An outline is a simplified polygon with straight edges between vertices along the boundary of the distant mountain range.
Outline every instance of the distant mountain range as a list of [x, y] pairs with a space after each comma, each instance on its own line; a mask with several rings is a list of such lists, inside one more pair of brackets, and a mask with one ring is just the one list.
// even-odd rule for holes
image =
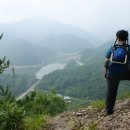
[[87, 39], [80, 38], [79, 36], [70, 34], [66, 34], [62, 35], [49, 35], [43, 39], [41, 43], [44, 43], [42, 44], [49, 48], [53, 48], [55, 51], [62, 52], [67, 52], [65, 53], [69, 52], [67, 53], [72, 52], [70, 53], [75, 52], [80, 52], [86, 49], [87, 48], [93, 48], [94, 46], [91, 42], [86, 40]]
[[20, 65], [32, 65], [41, 64], [41, 63], [43, 59], [48, 57], [51, 56], [57, 55], [57, 52], [51, 49], [49, 49], [46, 47], [35, 45], [30, 42], [29, 42], [25, 40], [17, 39], [13, 39], [7, 38], [9, 39], [3, 38], [0, 42], [0, 58], [4, 57], [5, 56], [10, 60], [11, 64]]
[[44, 18], [34, 17], [35, 18], [30, 18], [15, 22], [2, 24], [0, 22], [0, 31], [6, 33], [4, 34], [8, 37], [19, 38], [29, 41], [34, 42], [36, 45], [40, 41], [47, 36], [51, 34], [60, 35], [68, 34], [73, 35], [79, 36], [81, 38], [85, 39], [89, 41], [93, 44], [100, 44], [100, 40], [96, 38], [96, 37], [92, 35], [88, 32], [81, 28], [76, 26], [65, 24], [56, 21], [52, 21]]
[[28, 19], [25, 19], [20, 21], [9, 23], [0, 23], [0, 30], [1, 34], [3, 31], [4, 35], [0, 43], [0, 55], [3, 56], [3, 55], [8, 57], [12, 62], [18, 65], [37, 64], [41, 63], [43, 59], [53, 55], [53, 56], [57, 54], [57, 52], [64, 52], [68, 53], [76, 52], [80, 52], [88, 48], [92, 48], [96, 45], [101, 44], [101, 41], [96, 38], [84, 30], [78, 27], [61, 23], [59, 22], [49, 20], [42, 18], [32, 18]]

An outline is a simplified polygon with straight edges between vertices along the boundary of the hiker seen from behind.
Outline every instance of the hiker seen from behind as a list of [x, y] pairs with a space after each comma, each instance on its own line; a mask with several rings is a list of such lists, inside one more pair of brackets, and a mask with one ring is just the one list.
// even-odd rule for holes
[[125, 80], [130, 80], [130, 46], [128, 40], [128, 31], [123, 30], [119, 30], [116, 34], [116, 39], [114, 45], [108, 49], [108, 51], [106, 53], [106, 60], [104, 65], [106, 70], [105, 72], [105, 76], [107, 83], [107, 87], [106, 102], [106, 106], [105, 110], [107, 115], [113, 114], [113, 111], [116, 99], [117, 93], [118, 88], [120, 81]]

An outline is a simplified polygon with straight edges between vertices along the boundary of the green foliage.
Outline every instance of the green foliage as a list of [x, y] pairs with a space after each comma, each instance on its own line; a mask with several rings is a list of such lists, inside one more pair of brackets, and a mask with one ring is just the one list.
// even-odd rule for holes
[[94, 107], [98, 108], [102, 109], [100, 108], [105, 108], [105, 100], [97, 100], [90, 103], [90, 105]]
[[21, 128], [24, 112], [24, 111], [23, 107], [19, 107], [14, 97], [9, 89], [9, 87], [2, 87], [0, 84], [0, 121], [1, 127], [0, 125], [0, 130], [8, 130], [6, 129], [15, 130], [19, 130], [17, 129]]
[[23, 105], [26, 110], [26, 114], [29, 115], [45, 114], [51, 115], [55, 115], [64, 111], [66, 108], [67, 107], [65, 102], [63, 98], [57, 96], [55, 92], [53, 91], [47, 92], [49, 93], [45, 92], [34, 92], [36, 91], [32, 92], [29, 96], [28, 94], [23, 100], [18, 103], [22, 105]]
[[[28, 114], [27, 110], [28, 111], [27, 107], [23, 104], [22, 105], [22, 101], [17, 101], [15, 98], [14, 93], [11, 92], [9, 87], [8, 86], [4, 87], [2, 86], [4, 85], [0, 85], [0, 130], [21, 130], [25, 129], [25, 127], [23, 119], [25, 119], [25, 116], [31, 116], [26, 114]], [[6, 61], [4, 56], [4, 58], [2, 59], [0, 59], [0, 75], [9, 65], [9, 61]], [[34, 102], [34, 98], [36, 94], [32, 92], [31, 97], [27, 98], [27, 96], [25, 102], [24, 100], [25, 105], [27, 102], [32, 102], [30, 109], [30, 111], [34, 111], [32, 106], [36, 105], [38, 104], [33, 104]], [[37, 118], [31, 118], [36, 120], [31, 120], [36, 122], [35, 123], [35, 124], [40, 125], [42, 121], [45, 121], [45, 119], [40, 116], [36, 115]], [[32, 124], [35, 122], [30, 122], [32, 126]], [[13, 73], [14, 75], [14, 71], [13, 69]], [[37, 128], [35, 130], [39, 128], [37, 126]], [[28, 128], [25, 130], [29, 130]], [[6, 81], [8, 79], [7, 77]], [[31, 128], [30, 130], [32, 130]]]
[[[106, 89], [105, 85], [106, 85], [105, 81], [103, 77], [103, 60], [105, 56], [104, 52], [104, 51], [97, 49], [98, 50], [91, 49], [87, 50], [82, 54], [81, 61], [85, 65], [81, 66], [78, 66], [74, 65], [74, 61], [69, 62], [67, 67], [63, 70], [59, 70], [49, 74], [45, 76], [44, 77], [41, 81], [41, 82], [38, 86], [43, 89], [45, 89], [47, 90], [53, 86], [55, 86], [56, 91], [59, 93], [73, 97], [81, 98], [96, 99], [100, 99], [104, 98], [106, 93], [105, 94]], [[55, 80], [56, 79], [58, 80]]]
[[21, 129], [23, 122], [24, 113], [24, 109], [23, 108], [18, 106], [16, 102], [11, 103], [9, 102], [5, 102], [0, 108], [0, 125], [1, 123], [0, 128], [0, 130], [16, 130]]
[[12, 91], [10, 91], [8, 86], [4, 87], [0, 85], [0, 104], [4, 104], [6, 102], [11, 102], [15, 101], [15, 99], [11, 92]]
[[19, 95], [24, 92], [37, 81], [35, 77], [35, 75], [23, 74], [25, 75], [16, 75], [15, 81], [17, 82], [15, 84], [16, 88], [16, 95]]
[[75, 60], [70, 60], [69, 62], [68, 60], [66, 67], [65, 65], [65, 69], [70, 69], [70, 70], [77, 66], [78, 66], [78, 65]]
[[4, 59], [0, 59], [0, 74], [3, 73], [4, 70], [9, 67], [10, 62], [9, 61], [8, 59], [6, 62], [6, 57], [2, 58]]
[[66, 108], [67, 107], [65, 102], [63, 98], [56, 96], [56, 93], [53, 91], [52, 91], [47, 95], [48, 97], [48, 102], [47, 109], [47, 113], [50, 113], [52, 115], [57, 115], [55, 114], [59, 113], [63, 112]]
[[15, 96], [19, 95], [24, 92], [32, 85], [37, 81], [35, 77], [35, 75], [31, 75], [27, 74], [21, 75], [15, 74], [15, 84], [14, 82], [14, 78], [12, 74], [10, 73], [2, 73], [4, 74], [0, 75], [0, 81], [1, 85], [5, 86], [9, 86], [10, 90], [14, 93], [13, 89], [14, 91], [14, 84], [15, 86]]
[[[0, 121], [1, 127], [0, 125], [0, 130], [8, 130], [6, 129], [14, 130], [23, 129], [23, 128], [27, 130], [34, 130], [38, 129], [39, 130], [47, 127], [47, 119], [45, 115], [55, 115], [64, 111], [66, 108], [67, 107], [65, 102], [63, 98], [57, 96], [54, 90], [52, 90], [49, 92], [37, 92], [35, 91], [26, 96], [23, 100], [20, 100], [16, 101], [16, 100], [10, 91], [8, 87], [5, 89], [2, 88], [2, 85], [0, 91], [1, 96], [0, 101]], [[30, 126], [31, 122], [33, 125]], [[36, 123], [33, 123], [34, 122]]]
[[[46, 94], [33, 92], [30, 95], [26, 96], [26, 98], [24, 100], [20, 101], [16, 101], [16, 100], [9, 87], [8, 86], [4, 87], [1, 84], [0, 86], [0, 126], [0, 130], [22, 130], [26, 128], [28, 128], [25, 130], [29, 130], [36, 129], [44, 128], [47, 126], [46, 123], [46, 119], [42, 116], [40, 115], [44, 115], [42, 113], [50, 115], [54, 115], [58, 113], [63, 111], [65, 109], [66, 105], [64, 101], [64, 100], [59, 97], [57, 97], [55, 92], [53, 91], [52, 91], [49, 93], [44, 93]], [[2, 73], [7, 66], [7, 65], [5, 62], [4, 64], [5, 60], [6, 59], [2, 60], [0, 68], [1, 72]], [[28, 123], [35, 124], [30, 128]], [[27, 120], [24, 122], [25, 117], [27, 118], [28, 116], [28, 120]], [[33, 116], [33, 115], [37, 117], [35, 119]], [[29, 122], [26, 121], [33, 120]], [[34, 120], [35, 122], [35, 123], [33, 122]]]
[[[12, 95], [11, 91], [10, 91], [8, 86], [6, 87], [2, 87], [4, 86], [0, 85], [0, 130], [16, 130], [21, 129], [22, 121], [24, 112], [23, 108], [18, 106], [18, 105], [15, 101], [14, 95]], [[0, 74], [3, 73], [4, 70], [9, 67], [9, 61], [6, 61], [6, 57], [2, 58], [4, 59], [0, 59]]]
[[102, 71], [99, 63], [95, 65], [87, 66], [87, 65], [76, 67], [74, 67], [71, 69], [58, 70], [54, 72], [49, 74], [49, 75], [44, 76], [44, 78], [43, 78], [38, 86], [42, 89], [48, 90], [48, 89], [53, 87], [51, 86], [55, 86], [56, 91], [61, 94], [66, 95], [73, 97], [80, 98], [96, 99], [100, 99], [104, 98], [106, 93], [105, 94], [106, 89], [105, 84], [105, 80], [103, 79], [103, 75], [101, 75]]
[[48, 128], [48, 124], [47, 120], [48, 122], [48, 117], [43, 115], [31, 115], [33, 116], [29, 116], [24, 119], [24, 124], [25, 130], [45, 130]]

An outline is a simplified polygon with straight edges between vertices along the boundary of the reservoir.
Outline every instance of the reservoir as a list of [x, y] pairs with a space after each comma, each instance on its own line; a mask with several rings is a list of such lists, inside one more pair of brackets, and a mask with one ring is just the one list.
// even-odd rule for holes
[[58, 69], [60, 69], [61, 70], [62, 68], [63, 70], [66, 64], [54, 63], [53, 64], [49, 64], [45, 66], [42, 67], [36, 74], [36, 78], [39, 79], [40, 79], [44, 76]]

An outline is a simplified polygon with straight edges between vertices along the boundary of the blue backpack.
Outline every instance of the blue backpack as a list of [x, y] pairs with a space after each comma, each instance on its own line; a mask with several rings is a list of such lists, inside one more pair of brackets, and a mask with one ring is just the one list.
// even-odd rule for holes
[[128, 44], [127, 46], [125, 45], [126, 46], [120, 45], [114, 45], [112, 50], [111, 57], [110, 58], [111, 62], [121, 64], [126, 64], [128, 57]]

